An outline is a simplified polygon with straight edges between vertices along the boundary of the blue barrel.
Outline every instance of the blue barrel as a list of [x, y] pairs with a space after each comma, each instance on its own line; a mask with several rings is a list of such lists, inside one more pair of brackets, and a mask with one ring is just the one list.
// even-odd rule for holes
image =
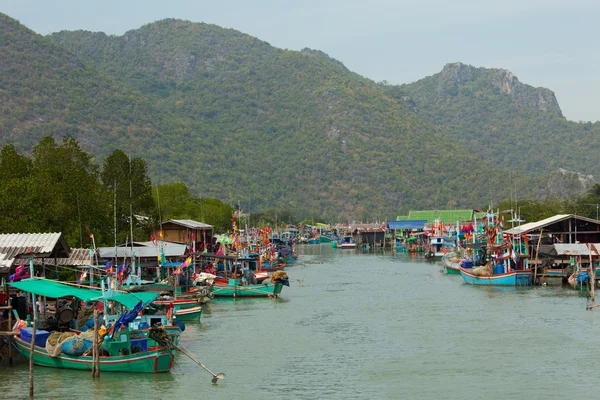
[[495, 274], [503, 274], [504, 272], [504, 265], [502, 264], [498, 264], [496, 265], [495, 266]]
[[463, 260], [461, 265], [462, 265], [463, 268], [472, 268], [473, 266], [473, 261], [470, 259], [466, 259], [464, 260]]

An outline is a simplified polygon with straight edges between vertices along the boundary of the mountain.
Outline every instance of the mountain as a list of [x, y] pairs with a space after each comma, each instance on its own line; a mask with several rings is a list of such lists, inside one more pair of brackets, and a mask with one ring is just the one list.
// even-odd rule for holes
[[479, 207], [508, 197], [508, 187], [516, 187], [525, 196], [536, 197], [546, 182], [517, 171], [509, 174], [502, 164], [478, 156], [411, 108], [402, 96], [346, 69], [342, 63], [317, 50], [292, 51], [279, 49], [246, 34], [212, 25], [171, 19], [151, 23], [118, 37], [83, 31], [56, 33], [44, 38], [6, 16], [0, 14], [0, 43], [2, 47], [0, 93], [3, 106], [0, 123], [0, 145], [12, 143], [27, 151], [41, 136], [70, 134], [98, 159], [116, 148], [147, 160], [154, 183], [184, 182], [201, 197], [215, 197], [257, 211], [272, 207], [300, 210], [302, 215], [327, 218], [380, 219], [413, 209], [456, 207]]
[[444, 131], [447, 138], [468, 147], [472, 153], [497, 165], [502, 165], [512, 170], [525, 171], [539, 176], [564, 169], [585, 174], [597, 174], [600, 167], [600, 159], [597, 155], [600, 148], [600, 123], [578, 123], [566, 120], [563, 116], [554, 93], [546, 88], [535, 88], [522, 83], [509, 70], [478, 68], [460, 63], [452, 63], [446, 65], [440, 73], [425, 78], [411, 84], [385, 87], [388, 94], [402, 100], [419, 115]]

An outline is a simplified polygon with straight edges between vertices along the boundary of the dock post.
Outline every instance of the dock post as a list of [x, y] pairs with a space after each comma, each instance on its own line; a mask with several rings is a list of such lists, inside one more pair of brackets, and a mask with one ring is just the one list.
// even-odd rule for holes
[[[8, 349], [9, 365], [11, 366], [13, 365], [12, 348], [12, 336], [14, 335], [7, 335], [8, 337]], [[8, 306], [8, 327], [7, 331], [11, 331], [12, 329], [12, 306]]]
[[[34, 365], [33, 361], [34, 357], [34, 351], [36, 335], [37, 323], [37, 318], [34, 316], [32, 324], [32, 334], [30, 347], [29, 368], [29, 398], [32, 399], [34, 398]], [[35, 303], [34, 306], [35, 308]]]

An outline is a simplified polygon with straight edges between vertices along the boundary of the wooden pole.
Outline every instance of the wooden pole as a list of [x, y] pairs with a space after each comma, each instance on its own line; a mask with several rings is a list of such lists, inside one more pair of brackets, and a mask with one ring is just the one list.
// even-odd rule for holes
[[35, 341], [36, 337], [37, 319], [34, 314], [32, 326], [32, 334], [30, 348], [29, 371], [29, 398], [32, 399], [34, 398], [34, 369], [33, 365]]
[[591, 308], [589, 309], [593, 310], [594, 309], [595, 297], [595, 266], [593, 265], [592, 258], [591, 244], [588, 244], [589, 260], [589, 265], [591, 292]]
[[537, 277], [537, 272], [539, 261], [539, 249], [541, 241], [543, 230], [542, 228], [540, 231], [540, 234], [538, 240], [536, 251], [536, 260], [534, 272], [534, 284], [536, 283]]
[[[12, 336], [14, 335], [7, 335], [8, 337], [8, 347], [9, 365], [13, 366], [12, 365], [13, 363], [12, 352]], [[11, 331], [12, 329], [12, 308], [13, 307], [9, 306], [7, 307], [8, 313], [8, 324], [7, 331]]]

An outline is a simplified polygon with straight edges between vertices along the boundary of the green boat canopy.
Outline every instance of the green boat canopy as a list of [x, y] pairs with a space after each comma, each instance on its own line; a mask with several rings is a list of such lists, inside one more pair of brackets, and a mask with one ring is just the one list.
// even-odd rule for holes
[[50, 298], [75, 297], [84, 301], [91, 301], [91, 300], [102, 296], [102, 291], [82, 288], [64, 284], [57, 281], [32, 278], [34, 279], [27, 279], [17, 282], [10, 283], [10, 285], [18, 289], [41, 296], [52, 297]]
[[20, 290], [38, 295], [52, 298], [73, 297], [87, 302], [100, 301], [104, 300], [117, 302], [129, 309], [133, 309], [141, 300], [144, 304], [157, 298], [158, 294], [150, 292], [129, 293], [115, 292], [109, 295], [108, 293], [103, 294], [102, 290], [97, 290], [82, 288], [65, 284], [57, 281], [33, 278], [35, 279], [26, 279], [18, 282], [10, 283], [10, 285]]
[[99, 296], [101, 297], [94, 299], [96, 301], [100, 301], [104, 300], [117, 302], [121, 304], [127, 308], [131, 310], [142, 300], [143, 304], [154, 301], [158, 297], [158, 293], [152, 292], [125, 293], [114, 293], [110, 296], [106, 297]]

